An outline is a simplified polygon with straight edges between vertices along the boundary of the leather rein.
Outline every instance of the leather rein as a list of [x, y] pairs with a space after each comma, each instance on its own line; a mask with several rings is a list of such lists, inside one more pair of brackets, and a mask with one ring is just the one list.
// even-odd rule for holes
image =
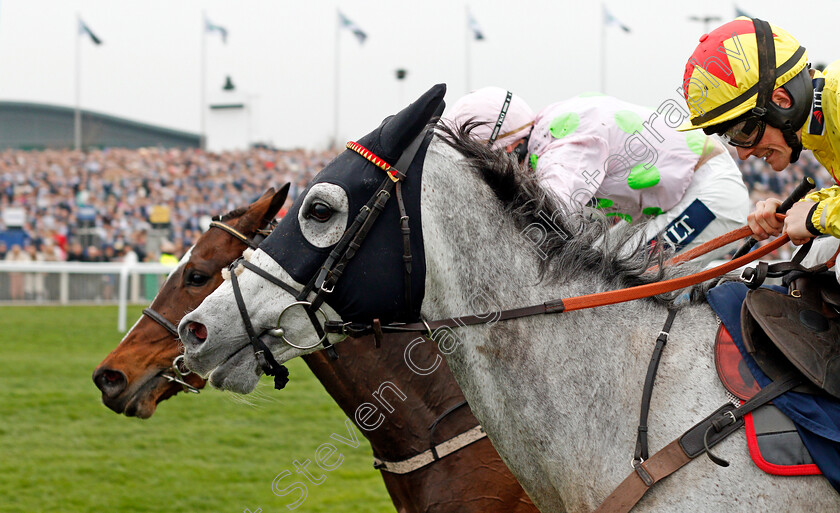
[[[258, 230], [254, 238], [248, 237], [229, 225], [222, 222], [220, 218], [212, 220], [208, 228], [217, 228], [226, 232], [253, 249], [257, 249], [260, 243], [272, 230], [276, 222], [272, 220], [266, 227]], [[160, 375], [170, 382], [180, 384], [185, 392], [199, 394], [201, 390], [186, 382], [186, 377], [192, 373], [184, 364], [184, 354], [175, 357], [171, 366]], [[149, 306], [143, 310], [142, 314], [154, 321], [168, 331], [178, 342], [180, 338], [176, 325]]]
[[[277, 337], [290, 346], [303, 350], [310, 350], [321, 344], [329, 350], [335, 351], [327, 340], [328, 334], [356, 337], [373, 333], [378, 348], [384, 333], [419, 332], [434, 340], [436, 330], [487, 323], [488, 314], [470, 315], [433, 321], [381, 324], [377, 318], [370, 324], [329, 320], [320, 307], [331, 292], [395, 190], [399, 205], [401, 225], [405, 249], [404, 257], [406, 277], [405, 292], [410, 305], [410, 288], [411, 256], [408, 241], [408, 220], [403, 203], [401, 184], [407, 176], [400, 168], [408, 169], [413, 153], [406, 162], [405, 152], [394, 168], [356, 142], [348, 142], [347, 147], [386, 172], [387, 176], [344, 234], [317, 273], [302, 290], [298, 290], [243, 258], [231, 263], [230, 274], [234, 296], [258, 362], [265, 373], [275, 377], [275, 388], [281, 389], [288, 380], [288, 371], [276, 361], [261, 336]], [[785, 234], [756, 250], [713, 268], [673, 279], [622, 289], [548, 301], [541, 304], [494, 312], [494, 320], [506, 320], [546, 314], [560, 313], [615, 304], [658, 295], [686, 288], [720, 276], [756, 260], [787, 243], [790, 238]], [[598, 511], [628, 511], [652, 485], [686, 463], [702, 452], [684, 449], [679, 438], [646, 461], [638, 456], [635, 461], [634, 472], [601, 506]], [[240, 264], [291, 294], [296, 299], [281, 311], [275, 329], [268, 329], [257, 335], [250, 320], [238, 282], [236, 269]], [[407, 473], [429, 464], [446, 455], [486, 436], [480, 425], [403, 462], [386, 462], [375, 459], [375, 467], [394, 473]], [[738, 419], [730, 408], [720, 410], [693, 428], [683, 438], [702, 430], [700, 449], [707, 450], [739, 426], [746, 409], [757, 407], [750, 404], [737, 409]], [[295, 305], [303, 307], [320, 339], [310, 346], [297, 345], [287, 339], [281, 323], [283, 314]], [[746, 226], [714, 239], [684, 254], [670, 259], [669, 264], [681, 263], [751, 235], [750, 227]], [[667, 472], [660, 472], [650, 466], [667, 460]], [[784, 387], [766, 391], [776, 396], [791, 387], [785, 382]], [[315, 313], [320, 313], [324, 319], [323, 326], [318, 321]], [[640, 452], [647, 456], [646, 440]], [[715, 432], [709, 440], [712, 423]], [[784, 219], [784, 214], [777, 214], [777, 218]]]
[[[678, 290], [707, 281], [743, 266], [777, 249], [789, 241], [789, 237], [785, 234], [758, 249], [743, 256], [710, 269], [680, 277], [653, 283], [622, 289], [547, 301], [541, 304], [492, 312], [494, 320], [507, 320], [537, 315], [567, 312], [615, 304], [654, 296]], [[371, 333], [412, 332], [424, 332], [432, 338], [433, 333], [440, 329], [455, 328], [486, 323], [488, 318], [488, 313], [444, 319], [403, 324], [372, 325], [349, 322], [328, 321], [325, 325], [325, 330], [329, 333], [336, 333], [354, 337]], [[688, 254], [671, 259], [668, 263], [681, 263], [748, 236], [752, 233], [747, 225], [716, 238], [696, 248]], [[777, 218], [784, 219], [783, 215], [777, 213]]]
[[[378, 346], [384, 333], [423, 332], [433, 339], [436, 331], [486, 323], [488, 317], [486, 313], [428, 321], [422, 318], [420, 322], [381, 324], [376, 319], [372, 324], [328, 320], [321, 307], [376, 220], [395, 190], [400, 209], [400, 220], [405, 248], [406, 297], [410, 300], [410, 270], [411, 256], [408, 244], [408, 223], [401, 192], [401, 184], [407, 175], [357, 143], [348, 141], [346, 147], [383, 170], [387, 176], [333, 249], [319, 271], [302, 290], [298, 290], [243, 258], [232, 263], [230, 267], [234, 295], [260, 366], [267, 375], [276, 375], [282, 366], [277, 363], [261, 338], [265, 336], [279, 338], [288, 345], [303, 350], [312, 350], [320, 344], [334, 351], [327, 339], [328, 334], [356, 337], [373, 333]], [[785, 234], [754, 251], [713, 268], [676, 278], [622, 289], [547, 301], [540, 304], [494, 312], [493, 320], [507, 320], [539, 315], [560, 313], [621, 303], [671, 292], [695, 285], [722, 275], [747, 264], [775, 250], [788, 242], [790, 238]], [[252, 325], [242, 297], [235, 270], [240, 265], [291, 293], [296, 300], [284, 308], [278, 319], [278, 328], [265, 330], [258, 335]], [[285, 312], [295, 306], [303, 306], [319, 336], [318, 342], [307, 346], [295, 344], [286, 337], [280, 321]], [[681, 263], [751, 235], [749, 227], [745, 226], [714, 239], [682, 255], [672, 258], [668, 263], [672, 264]], [[417, 138], [396, 164], [407, 169], [413, 157], [411, 146], [420, 146]], [[325, 319], [322, 325], [316, 317], [316, 312]], [[777, 219], [784, 219], [783, 214], [777, 214]], [[314, 293], [315, 297], [310, 301], [309, 296]]]

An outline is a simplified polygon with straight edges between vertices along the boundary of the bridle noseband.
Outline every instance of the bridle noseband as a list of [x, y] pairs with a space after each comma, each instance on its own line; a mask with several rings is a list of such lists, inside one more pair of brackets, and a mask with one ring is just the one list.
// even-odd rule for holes
[[[275, 220], [270, 221], [265, 228], [257, 230], [254, 238], [250, 238], [223, 222], [218, 218], [211, 221], [209, 228], [217, 228], [226, 232], [253, 249], [257, 248], [262, 240], [270, 234], [276, 224]], [[167, 380], [181, 385], [185, 392], [198, 394], [201, 390], [186, 382], [186, 377], [193, 373], [183, 365], [184, 355], [180, 354], [174, 358], [172, 365], [159, 375]], [[180, 337], [176, 326], [150, 306], [143, 310], [142, 314], [156, 322], [173, 335], [176, 340], [180, 342]]]
[[[185, 392], [198, 394], [201, 390], [186, 382], [185, 378], [192, 372], [184, 367], [186, 370], [182, 372], [181, 367], [183, 363], [184, 355], [182, 354], [175, 357], [171, 366], [159, 375], [172, 383], [180, 384]], [[174, 324], [150, 307], [143, 310], [142, 314], [153, 320], [163, 327], [174, 336], [177, 341], [179, 338], [177, 328]]]

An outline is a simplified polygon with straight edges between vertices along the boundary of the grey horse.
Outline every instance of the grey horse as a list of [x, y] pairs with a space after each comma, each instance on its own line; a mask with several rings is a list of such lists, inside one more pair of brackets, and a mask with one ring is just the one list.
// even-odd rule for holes
[[[441, 348], [465, 396], [497, 450], [541, 511], [593, 511], [631, 470], [641, 390], [652, 346], [667, 314], [667, 300], [657, 298], [565, 313], [498, 322], [490, 315], [486, 323], [454, 330]], [[657, 256], [640, 257], [631, 247], [634, 233], [611, 233], [605, 219], [588, 211], [570, 212], [520, 171], [514, 161], [470, 140], [463, 132], [433, 137], [424, 156], [420, 194], [426, 284], [420, 312], [425, 319], [441, 319], [494, 309], [506, 309], [650, 282], [681, 270], [646, 271]], [[840, 497], [822, 477], [778, 477], [764, 474], [750, 460], [742, 430], [722, 442], [715, 451], [732, 463], [724, 470], [702, 456], [653, 488], [633, 510], [641, 512], [796, 511], [840, 511]], [[728, 400], [714, 370], [713, 340], [719, 323], [709, 306], [700, 300], [679, 309], [657, 376], [649, 420], [652, 453], [667, 444]], [[189, 366], [221, 388], [247, 394], [257, 385], [261, 371], [248, 340], [229, 278], [178, 326]], [[356, 213], [348, 211], [348, 195], [355, 173], [336, 170], [358, 156], [354, 155], [327, 166], [340, 179], [315, 181], [293, 209], [300, 233], [313, 248], [334, 247]], [[259, 329], [276, 327], [280, 314], [295, 298], [241, 265], [234, 271], [253, 325]], [[268, 347], [279, 363], [316, 349], [318, 337], [309, 319], [299, 307], [282, 316], [282, 330], [301, 350], [274, 338], [268, 339]], [[249, 262], [299, 290], [305, 284], [261, 249], [245, 254]], [[330, 319], [341, 319], [340, 309], [324, 304], [323, 311]], [[361, 283], [357, 274], [341, 284], [351, 290]], [[374, 268], [365, 270], [370, 280], [382, 279]], [[547, 237], [530, 235], [538, 227]]]

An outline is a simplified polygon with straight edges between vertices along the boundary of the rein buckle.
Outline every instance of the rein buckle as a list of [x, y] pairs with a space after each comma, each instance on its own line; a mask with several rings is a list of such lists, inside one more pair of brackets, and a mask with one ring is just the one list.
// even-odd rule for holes
[[749, 267], [745, 267], [741, 273], [740, 278], [745, 284], [749, 285], [754, 281], [756, 273], [755, 274], [755, 269]]
[[270, 371], [270, 366], [267, 361], [264, 354], [264, 350], [259, 350], [254, 352], [254, 354], [258, 364], [264, 373], [268, 368]]
[[355, 323], [351, 321], [344, 322], [338, 321], [328, 321], [324, 323], [324, 329], [325, 333], [329, 333], [341, 335], [352, 338], [357, 338], [372, 333], [372, 326], [370, 325], [359, 323]]

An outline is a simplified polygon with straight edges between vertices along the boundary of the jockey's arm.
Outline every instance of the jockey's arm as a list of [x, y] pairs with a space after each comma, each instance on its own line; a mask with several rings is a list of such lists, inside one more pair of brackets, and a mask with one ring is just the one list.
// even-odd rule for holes
[[807, 195], [803, 202], [815, 202], [817, 205], [809, 210], [810, 216], [806, 221], [810, 221], [810, 226], [816, 231], [822, 234], [828, 234], [840, 239], [840, 187], [836, 186], [832, 186]]
[[809, 194], [790, 209], [784, 222], [777, 220], [775, 214], [777, 207], [781, 204], [781, 200], [773, 198], [757, 202], [756, 209], [748, 216], [748, 222], [756, 239], [763, 240], [771, 236], [779, 235], [783, 232], [787, 233], [795, 244], [801, 244], [818, 235], [827, 234], [840, 239], [840, 187], [832, 186]]

